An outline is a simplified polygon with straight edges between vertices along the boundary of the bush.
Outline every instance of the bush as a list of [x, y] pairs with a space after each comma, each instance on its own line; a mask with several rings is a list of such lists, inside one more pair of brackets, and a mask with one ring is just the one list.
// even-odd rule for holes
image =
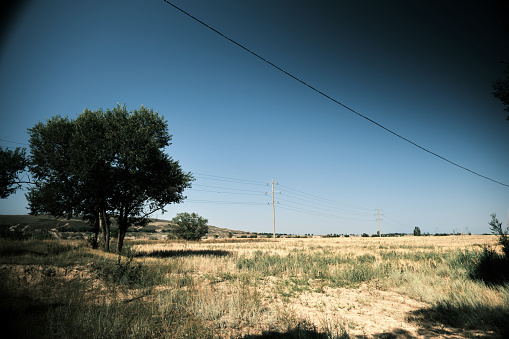
[[499, 236], [499, 244], [502, 245], [502, 254], [497, 253], [495, 249], [488, 246], [484, 246], [478, 262], [472, 267], [470, 275], [472, 278], [481, 280], [488, 284], [496, 284], [501, 285], [508, 281], [509, 281], [509, 243], [508, 234], [509, 228], [502, 230], [502, 224], [496, 217], [496, 213], [491, 214], [492, 219], [489, 223], [492, 233]]
[[499, 236], [499, 244], [502, 245], [502, 250], [507, 260], [508, 258], [509, 260], [509, 239], [508, 235], [509, 231], [509, 226], [504, 230], [503, 231], [502, 224], [496, 217], [496, 213], [492, 213], [494, 214], [491, 214], [492, 219], [489, 223], [492, 233]]
[[190, 213], [184, 212], [186, 213], [178, 213], [177, 216], [172, 219], [172, 223], [174, 226], [173, 230], [173, 234], [178, 238], [186, 240], [194, 240], [199, 241], [204, 235], [208, 233], [208, 225], [207, 227], [208, 220], [202, 217], [195, 213], [188, 214]]
[[478, 262], [473, 267], [470, 274], [471, 278], [481, 280], [488, 284], [492, 285], [496, 284], [501, 286], [504, 282], [509, 281], [509, 258], [503, 255], [498, 253], [492, 248], [488, 246], [484, 246]]
[[28, 239], [28, 235], [23, 232], [22, 227], [13, 227], [11, 230], [10, 225], [0, 225], [0, 238], [3, 238], [13, 240], [24, 240]]

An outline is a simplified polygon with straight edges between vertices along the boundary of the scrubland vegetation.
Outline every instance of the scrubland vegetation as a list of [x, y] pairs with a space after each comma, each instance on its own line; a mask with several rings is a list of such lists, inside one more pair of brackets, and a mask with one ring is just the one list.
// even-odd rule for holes
[[497, 236], [414, 237], [382, 238], [341, 238], [265, 239], [221, 239], [198, 242], [176, 241], [130, 241], [121, 256], [89, 248], [84, 240], [0, 240], [0, 298], [2, 317], [10, 337], [40, 338], [55, 337], [119, 338], [124, 337], [148, 338], [153, 337], [184, 338], [280, 338], [435, 337], [502, 337], [506, 331], [509, 317], [509, 284], [488, 284], [475, 277], [475, 269], [482, 258], [485, 243], [497, 250]]

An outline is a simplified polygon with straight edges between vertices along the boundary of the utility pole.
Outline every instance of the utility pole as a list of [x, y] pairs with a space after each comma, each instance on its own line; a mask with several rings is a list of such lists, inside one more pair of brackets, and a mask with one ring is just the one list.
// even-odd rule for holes
[[[377, 216], [379, 227], [379, 237], [381, 241], [381, 229], [380, 220], [381, 222], [380, 215], [380, 209], [378, 208], [379, 209], [375, 209], [377, 210], [377, 214], [374, 214], [374, 216]], [[382, 215], [383, 217], [383, 214]]]
[[272, 198], [273, 216], [273, 238], [275, 241], [275, 209], [274, 192], [274, 182], [273, 178], [271, 182], [272, 186]]
[[279, 192], [274, 191], [274, 184], [278, 184], [278, 182], [275, 182], [272, 178], [271, 183], [272, 190], [271, 188], [272, 198], [273, 216], [273, 237], [274, 241], [276, 239], [275, 228], [275, 201], [274, 194], [277, 193], [281, 193], [278, 191]]
[[377, 211], [378, 209], [378, 215], [379, 231], [379, 236], [381, 240], [381, 232], [380, 219], [380, 215], [379, 210], [380, 210], [378, 207]]

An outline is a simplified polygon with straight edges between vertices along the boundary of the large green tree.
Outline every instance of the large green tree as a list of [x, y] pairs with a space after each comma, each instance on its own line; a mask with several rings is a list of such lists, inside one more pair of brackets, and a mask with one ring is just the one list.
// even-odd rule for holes
[[168, 132], [167, 123], [161, 115], [142, 106], [139, 110], [128, 112], [125, 106], [118, 105], [113, 109], [92, 111], [87, 109], [74, 120], [57, 116], [30, 129], [31, 164], [30, 168], [38, 183], [27, 195], [32, 214], [46, 213], [58, 216], [80, 215], [91, 222], [96, 228], [101, 230], [103, 247], [108, 250], [110, 218], [115, 218], [119, 229], [117, 245], [117, 251], [121, 252], [126, 231], [129, 226], [146, 224], [148, 215], [158, 210], [164, 210], [165, 205], [182, 202], [185, 198], [183, 193], [193, 179], [192, 175], [183, 171], [178, 163], [164, 152], [166, 146], [169, 146], [172, 137]]
[[20, 177], [26, 167], [25, 149], [17, 148], [14, 150], [5, 149], [0, 148], [0, 198], [6, 198], [17, 190], [24, 183], [30, 183], [24, 180]]

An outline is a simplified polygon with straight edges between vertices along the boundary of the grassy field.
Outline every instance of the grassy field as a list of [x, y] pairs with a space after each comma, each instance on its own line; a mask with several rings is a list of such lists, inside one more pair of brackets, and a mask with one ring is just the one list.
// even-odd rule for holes
[[148, 338], [152, 337], [185, 338], [420, 338], [503, 337], [509, 321], [509, 286], [489, 286], [470, 278], [469, 273], [478, 260], [484, 244], [497, 245], [496, 236], [466, 236], [375, 238], [350, 237], [346, 238], [264, 239], [218, 239], [199, 242], [132, 240], [127, 243], [128, 249], [122, 256], [90, 249], [83, 240], [0, 240], [0, 287], [1, 318], [10, 337], [39, 338], [51, 337], [90, 338]]

